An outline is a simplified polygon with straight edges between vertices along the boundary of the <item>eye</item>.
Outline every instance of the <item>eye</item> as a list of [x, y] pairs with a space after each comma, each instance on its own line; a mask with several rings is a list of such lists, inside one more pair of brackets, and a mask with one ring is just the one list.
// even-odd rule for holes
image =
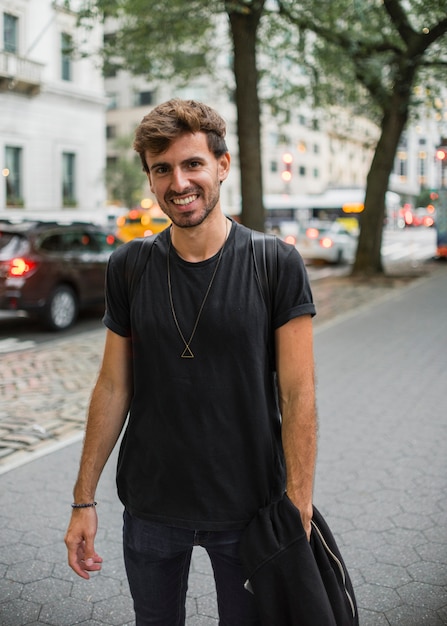
[[167, 166], [163, 165], [159, 165], [161, 166], [157, 166], [152, 169], [152, 172], [157, 175], [162, 175], [166, 173], [167, 173], [168, 169]]
[[201, 166], [201, 162], [194, 160], [195, 161], [191, 161], [189, 165], [190, 165], [191, 168], [197, 168]]

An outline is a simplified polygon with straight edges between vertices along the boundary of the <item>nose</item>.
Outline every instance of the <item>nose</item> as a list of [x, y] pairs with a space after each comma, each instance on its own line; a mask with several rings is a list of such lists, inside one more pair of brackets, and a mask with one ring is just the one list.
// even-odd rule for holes
[[181, 193], [187, 188], [189, 184], [189, 180], [186, 172], [181, 167], [177, 167], [172, 170], [171, 179], [171, 189], [177, 193]]

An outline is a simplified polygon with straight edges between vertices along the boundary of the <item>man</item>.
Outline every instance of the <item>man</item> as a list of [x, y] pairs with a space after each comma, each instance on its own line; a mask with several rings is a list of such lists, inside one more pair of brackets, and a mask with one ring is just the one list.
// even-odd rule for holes
[[[130, 413], [119, 455], [117, 475], [118, 494], [125, 507], [123, 539], [126, 570], [135, 607], [137, 625], [179, 626], [185, 623], [185, 600], [192, 547], [201, 544], [208, 550], [215, 576], [220, 623], [227, 626], [248, 626], [260, 623], [252, 595], [243, 588], [244, 577], [239, 556], [239, 543], [244, 530], [259, 508], [287, 495], [300, 512], [305, 531], [309, 537], [316, 444], [316, 427], [312, 330], [314, 307], [304, 265], [295, 248], [278, 240], [278, 276], [271, 323], [256, 274], [248, 229], [226, 218], [220, 204], [220, 186], [229, 174], [230, 159], [225, 142], [225, 122], [213, 109], [194, 101], [170, 100], [151, 111], [137, 128], [134, 146], [140, 156], [152, 190], [162, 210], [170, 217], [173, 226], [156, 237], [133, 295], [129, 290], [129, 251], [137, 245], [142, 253], [141, 240], [121, 246], [110, 258], [106, 284], [106, 341], [101, 369], [91, 399], [79, 474], [74, 490], [74, 507], [66, 538], [70, 566], [83, 579], [101, 568], [102, 560], [93, 547], [98, 522], [93, 499], [100, 475]], [[269, 355], [269, 328], [274, 328], [276, 374], [274, 378]]]

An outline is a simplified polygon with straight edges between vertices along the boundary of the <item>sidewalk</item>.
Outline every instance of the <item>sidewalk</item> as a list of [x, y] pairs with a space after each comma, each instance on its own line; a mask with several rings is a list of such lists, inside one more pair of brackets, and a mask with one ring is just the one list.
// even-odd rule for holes
[[[356, 302], [347, 303], [350, 294], [334, 281], [331, 288], [313, 290], [322, 315], [316, 326], [315, 349], [316, 354], [320, 427], [315, 502], [331, 525], [352, 576], [359, 606], [361, 626], [435, 626], [447, 624], [447, 404], [446, 392], [447, 350], [447, 266], [440, 266], [428, 276], [397, 289], [356, 290]], [[116, 455], [109, 461], [97, 494], [100, 525], [96, 547], [104, 559], [103, 571], [87, 582], [77, 578], [67, 566], [63, 538], [70, 512], [71, 492], [80, 452], [80, 436], [85, 408], [99, 362], [104, 332], [96, 331], [79, 339], [63, 340], [24, 353], [1, 356], [0, 372], [3, 377], [0, 412], [6, 413], [5, 401], [14, 398], [14, 424], [20, 416], [27, 431], [32, 413], [36, 427], [29, 436], [38, 439], [4, 454], [0, 479], [0, 622], [2, 626], [87, 624], [91, 626], [133, 625], [133, 614], [121, 557], [121, 507], [115, 495], [114, 470]], [[193, 557], [187, 608], [187, 626], [217, 625], [213, 578], [206, 554], [198, 548]], [[4, 430], [1, 439], [10, 435], [9, 446], [15, 445], [12, 430]], [[43, 455], [48, 449], [49, 440], [55, 444], [52, 453]], [[18, 388], [17, 379], [27, 380], [22, 389]], [[344, 315], [333, 318], [333, 308]], [[22, 464], [29, 455], [36, 460]]]

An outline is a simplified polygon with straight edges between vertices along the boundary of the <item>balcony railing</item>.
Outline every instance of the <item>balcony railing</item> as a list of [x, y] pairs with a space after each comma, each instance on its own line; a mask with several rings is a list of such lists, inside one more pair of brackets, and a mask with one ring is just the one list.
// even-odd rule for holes
[[0, 51], [0, 90], [3, 91], [9, 90], [34, 95], [40, 93], [42, 71], [44, 66], [43, 65], [4, 51]]

